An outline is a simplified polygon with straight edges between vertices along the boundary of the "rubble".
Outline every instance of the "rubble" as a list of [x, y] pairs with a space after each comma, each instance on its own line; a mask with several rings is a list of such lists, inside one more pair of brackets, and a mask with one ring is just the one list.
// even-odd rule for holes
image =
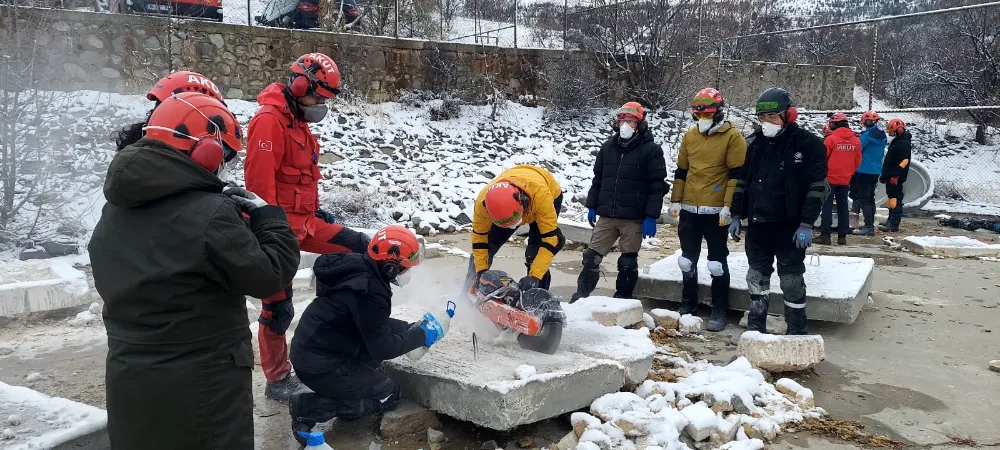
[[445, 437], [444, 433], [433, 428], [427, 428], [427, 442], [431, 444], [445, 442]]
[[576, 303], [580, 307], [584, 307], [592, 310], [592, 317], [594, 321], [606, 326], [618, 326], [625, 327], [643, 322], [643, 311], [642, 304], [639, 300], [631, 299], [625, 299], [597, 296], [592, 296], [579, 299]]
[[426, 430], [430, 434], [428, 429], [432, 428], [436, 429], [441, 427], [441, 423], [436, 413], [409, 400], [403, 399], [397, 408], [384, 414], [381, 421], [379, 433], [382, 437], [391, 439], [418, 434]]
[[824, 341], [821, 335], [785, 336], [779, 336], [760, 333], [756, 331], [747, 331], [742, 334], [738, 343], [738, 353], [745, 357], [755, 366], [771, 372], [782, 372], [799, 371], [811, 368], [825, 359]]
[[656, 326], [662, 327], [668, 330], [676, 330], [679, 326], [680, 314], [675, 311], [663, 309], [652, 309], [650, 312], [655, 322]]
[[787, 395], [798, 404], [805, 408], [811, 408], [815, 407], [814, 398], [812, 390], [804, 387], [795, 381], [787, 378], [781, 378], [775, 382], [776, 389], [783, 394]]
[[703, 321], [700, 317], [692, 315], [685, 315], [680, 317], [679, 324], [679, 331], [683, 333], [694, 333], [702, 331], [703, 327]]
[[688, 425], [683, 429], [696, 441], [704, 441], [717, 431], [718, 427], [718, 423], [715, 413], [703, 402], [698, 402], [681, 410], [681, 414], [688, 420]]
[[1000, 360], [992, 360], [994, 361], [990, 361], [989, 366], [990, 364], [990, 370], [997, 372], [1000, 372]]
[[565, 435], [562, 439], [555, 444], [548, 447], [549, 450], [576, 450], [579, 443], [578, 440], [578, 435], [574, 432], [571, 431]]

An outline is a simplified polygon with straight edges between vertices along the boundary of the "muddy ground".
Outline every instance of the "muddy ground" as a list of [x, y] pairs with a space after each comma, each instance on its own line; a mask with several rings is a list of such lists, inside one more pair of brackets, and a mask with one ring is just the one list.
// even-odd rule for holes
[[[1000, 373], [988, 371], [987, 361], [1000, 358], [1000, 262], [976, 259], [932, 259], [890, 249], [879, 235], [873, 238], [850, 238], [848, 246], [813, 246], [810, 254], [866, 256], [876, 259], [873, 293], [874, 305], [865, 309], [853, 325], [812, 322], [810, 331], [824, 335], [828, 358], [811, 372], [792, 376], [815, 392], [817, 405], [826, 409], [833, 418], [855, 420], [864, 429], [859, 433], [835, 429], [787, 432], [769, 447], [780, 450], [806, 448], [835, 450], [871, 447], [880, 443], [866, 438], [866, 434], [880, 434], [897, 443], [894, 448], [957, 449], [975, 445], [1000, 447]], [[65, 317], [32, 317], [0, 324], [0, 381], [28, 386], [45, 393], [104, 407], [103, 381], [106, 337], [100, 324], [81, 327], [67, 326]], [[565, 416], [502, 433], [443, 418], [447, 440], [442, 449], [477, 449], [492, 439], [502, 448], [518, 448], [517, 441], [530, 435], [536, 448], [557, 440], [570, 429]], [[289, 420], [285, 406], [263, 398], [263, 376], [258, 367], [254, 373], [258, 449], [297, 449], [288, 432]], [[419, 436], [401, 441], [380, 441], [375, 435], [376, 421], [365, 420], [333, 425], [327, 439], [334, 448], [347, 450], [427, 448]], [[729, 336], [742, 330], [737, 324], [742, 313], [732, 312], [728, 329], [719, 334], [705, 333], [706, 341], [687, 339], [678, 344], [710, 361], [726, 363], [736, 355]], [[553, 293], [566, 297], [572, 294], [579, 269], [580, 246], [571, 246], [558, 255], [553, 266]], [[433, 274], [435, 291], [458, 285], [468, 263], [459, 256], [447, 255], [426, 261], [420, 272]], [[938, 228], [932, 219], [906, 219], [897, 240], [909, 234], [967, 235], [986, 240], [1000, 238], [997, 234]], [[640, 254], [641, 266], [679, 250], [675, 227], [661, 226], [658, 235], [664, 243], [659, 249], [644, 249]], [[514, 243], [501, 251], [496, 265], [515, 274], [523, 271], [523, 249]], [[596, 294], [613, 294], [616, 255], [610, 255], [603, 265], [605, 275]], [[468, 234], [436, 236], [428, 240], [468, 250]], [[416, 282], [396, 294], [400, 298], [427, 295]], [[297, 311], [302, 311], [311, 294], [302, 290], [296, 294]], [[648, 302], [647, 307], [677, 307], [669, 302]], [[731, 243], [731, 250], [742, 251], [742, 243]]]

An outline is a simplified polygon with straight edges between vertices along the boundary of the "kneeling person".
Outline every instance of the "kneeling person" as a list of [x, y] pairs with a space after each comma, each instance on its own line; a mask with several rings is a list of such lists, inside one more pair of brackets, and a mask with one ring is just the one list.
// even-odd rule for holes
[[317, 284], [317, 298], [304, 310], [292, 341], [290, 359], [301, 382], [313, 391], [294, 393], [289, 402], [293, 433], [298, 441], [304, 444], [304, 440], [296, 431], [309, 431], [318, 423], [337, 418], [351, 421], [370, 414], [383, 413], [396, 407], [401, 397], [400, 387], [376, 368], [382, 361], [398, 357], [422, 346], [429, 347], [442, 338], [445, 333], [437, 320], [410, 323], [390, 317], [392, 292], [390, 283], [402, 286], [408, 277], [408, 271], [421, 262], [421, 248], [415, 235], [403, 226], [391, 225], [376, 233], [365, 254], [353, 253], [328, 254], [319, 257], [314, 267]]

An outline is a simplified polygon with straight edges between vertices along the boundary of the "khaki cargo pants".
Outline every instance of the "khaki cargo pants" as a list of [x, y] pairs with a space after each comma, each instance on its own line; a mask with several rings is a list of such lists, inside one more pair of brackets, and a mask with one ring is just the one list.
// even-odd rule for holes
[[621, 253], [638, 253], [641, 247], [642, 239], [642, 220], [629, 220], [604, 217], [600, 217], [594, 227], [589, 248], [594, 250], [602, 256], [606, 256], [611, 250], [617, 240], [618, 241]]
[[589, 247], [583, 254], [582, 270], [577, 281], [577, 292], [573, 295], [571, 302], [590, 295], [596, 287], [599, 280], [600, 263], [609, 252], [618, 240], [621, 253], [617, 263], [618, 269], [615, 297], [624, 298], [633, 298], [633, 292], [638, 276], [638, 263], [637, 258], [642, 242], [642, 220], [629, 220], [604, 217], [600, 217], [594, 227]]

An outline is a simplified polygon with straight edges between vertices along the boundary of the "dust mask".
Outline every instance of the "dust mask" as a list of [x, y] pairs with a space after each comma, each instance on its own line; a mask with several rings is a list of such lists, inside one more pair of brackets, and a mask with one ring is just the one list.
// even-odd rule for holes
[[762, 122], [761, 125], [761, 130], [762, 134], [766, 137], [775, 137], [781, 130], [783, 126], [775, 124], [768, 122]]
[[887, 142], [891, 142], [898, 136], [889, 135], [887, 135]]
[[402, 287], [409, 283], [411, 279], [411, 275], [409, 270], [408, 270], [396, 276], [392, 282], [395, 286]]
[[625, 123], [619, 126], [619, 134], [621, 138], [626, 140], [632, 138], [635, 131], [629, 124]]
[[322, 121], [327, 114], [329, 109], [326, 104], [322, 103], [310, 106], [302, 106], [301, 108], [303, 115], [303, 120], [307, 122], [314, 123]]
[[700, 119], [696, 122], [698, 123], [698, 128], [701, 133], [708, 133], [714, 125], [714, 119]]

